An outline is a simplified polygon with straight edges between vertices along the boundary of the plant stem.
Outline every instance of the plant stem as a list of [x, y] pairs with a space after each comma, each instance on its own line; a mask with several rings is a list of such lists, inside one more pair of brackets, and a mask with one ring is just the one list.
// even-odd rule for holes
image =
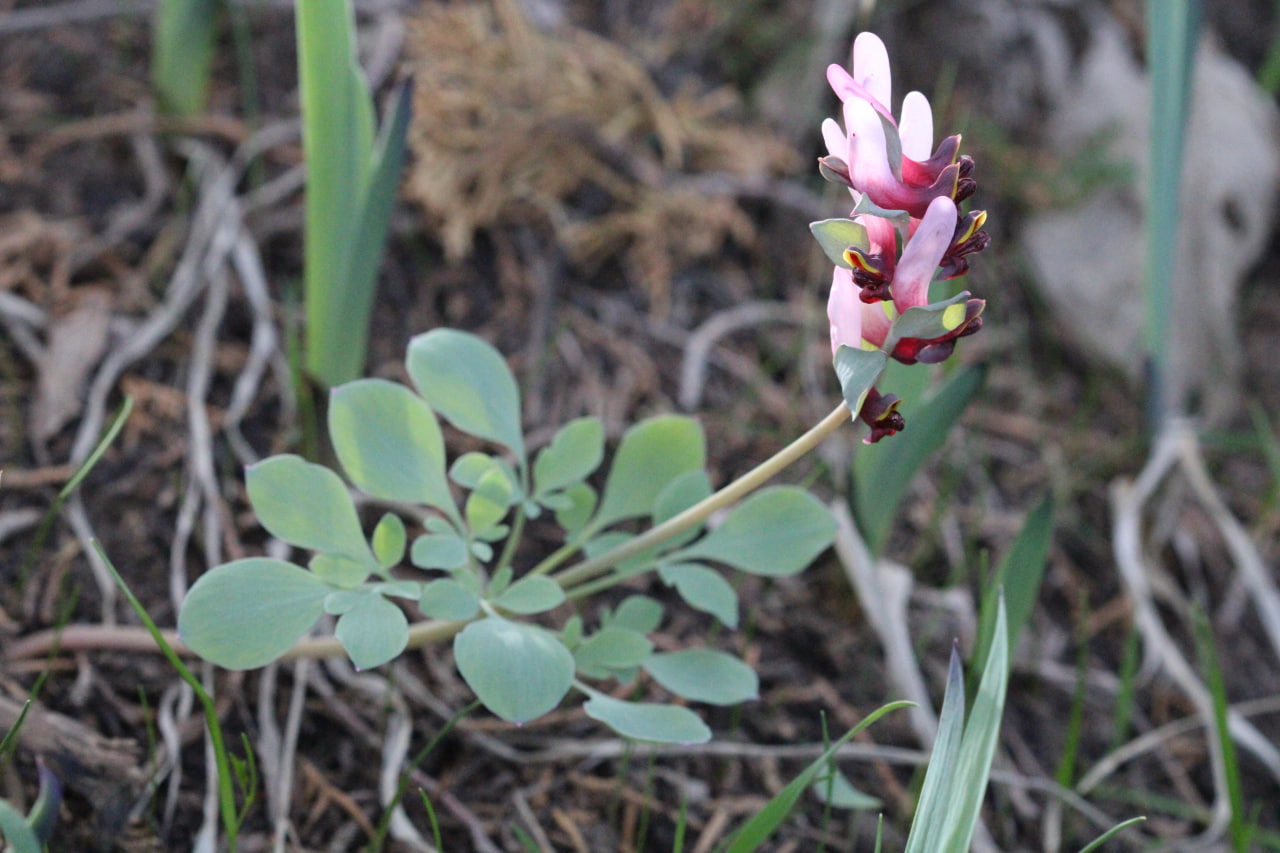
[[659, 525], [605, 553], [583, 561], [552, 577], [564, 588], [584, 583], [604, 573], [612, 567], [700, 524], [717, 511], [739, 501], [816, 447], [821, 441], [847, 421], [851, 414], [847, 406], [843, 402], [820, 422], [789, 445], [741, 477], [702, 501]]

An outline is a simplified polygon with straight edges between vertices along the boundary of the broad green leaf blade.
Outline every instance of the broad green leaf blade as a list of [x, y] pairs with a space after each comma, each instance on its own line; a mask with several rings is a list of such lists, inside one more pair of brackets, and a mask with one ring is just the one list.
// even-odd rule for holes
[[786, 818], [804, 793], [820, 775], [827, 771], [831, 761], [839, 749], [859, 732], [889, 712], [911, 706], [910, 702], [900, 701], [881, 706], [833, 744], [809, 765], [774, 797], [736, 834], [726, 853], [752, 853], [760, 847]]
[[[896, 518], [901, 499], [912, 480], [925, 463], [943, 446], [952, 428], [985, 382], [986, 366], [964, 368], [922, 402], [906, 412], [911, 441], [887, 441], [859, 447], [854, 459], [854, 496], [853, 507], [858, 524], [873, 554], [881, 553]], [[911, 369], [922, 376], [926, 371], [917, 366]], [[893, 386], [882, 386], [886, 391], [895, 392]]]
[[685, 699], [719, 705], [731, 705], [758, 698], [759, 682], [757, 675], [746, 663], [726, 653], [709, 649], [690, 649], [667, 653], [654, 654], [644, 660], [642, 666], [661, 686]]
[[[700, 469], [686, 472], [673, 480], [664, 487], [655, 500], [652, 512], [652, 521], [654, 526], [661, 524], [698, 503], [712, 494], [710, 481], [705, 471]], [[660, 550], [671, 550], [686, 544], [699, 536], [703, 529], [703, 524], [698, 524], [678, 535], [669, 538]]]
[[559, 430], [550, 443], [539, 452], [534, 464], [534, 494], [541, 496], [581, 482], [598, 468], [603, 459], [604, 443], [604, 430], [600, 419], [592, 417], [586, 417], [570, 421]]
[[836, 527], [829, 511], [816, 497], [799, 487], [782, 486], [763, 489], [750, 497], [732, 511], [724, 523], [693, 545], [670, 556], [674, 560], [715, 560], [756, 575], [781, 576], [795, 574], [804, 568], [834, 541]]
[[473, 335], [455, 330], [441, 328], [416, 336], [410, 341], [406, 362], [408, 372], [419, 392], [432, 408], [463, 432], [500, 444], [512, 450], [523, 464], [524, 450], [519, 394], [514, 377], [500, 353], [488, 343]]
[[956, 768], [964, 726], [965, 695], [963, 672], [958, 651], [952, 648], [946, 688], [939, 718], [938, 730], [905, 848], [905, 853], [931, 853], [938, 851], [949, 805], [954, 797], [954, 788], [967, 783], [956, 776]]
[[495, 606], [514, 613], [529, 615], [549, 611], [565, 601], [564, 590], [554, 581], [544, 575], [523, 577], [503, 591], [493, 602]]
[[655, 631], [661, 623], [663, 615], [663, 606], [653, 598], [641, 595], [632, 595], [623, 600], [604, 623], [610, 626], [623, 627], [645, 634]]
[[402, 518], [392, 513], [386, 513], [379, 521], [371, 538], [372, 548], [380, 566], [385, 570], [392, 568], [402, 562], [406, 553], [407, 533]]
[[369, 565], [338, 554], [328, 553], [316, 553], [308, 563], [308, 568], [316, 577], [333, 586], [344, 589], [350, 589], [361, 585], [368, 577], [370, 573]]
[[556, 522], [569, 534], [581, 529], [591, 519], [597, 505], [597, 494], [591, 486], [585, 483], [580, 483], [568, 487], [560, 494], [569, 501], [569, 505], [563, 508], [555, 507], [555, 514]]
[[[1008, 643], [1011, 650], [1016, 649], [1019, 636], [1031, 617], [1046, 570], [1053, 531], [1053, 495], [1046, 495], [1026, 518], [1018, 535], [1005, 554], [985, 589], [981, 604], [978, 636], [973, 655], [974, 662], [985, 660], [989, 652], [1000, 599], [1003, 594], [1009, 632]], [[984, 671], [975, 667], [974, 678], [980, 676]]]
[[160, 105], [167, 112], [187, 117], [201, 112], [205, 109], [217, 30], [217, 12], [221, 0], [164, 0], [157, 5], [153, 39], [151, 77]]
[[350, 608], [338, 619], [335, 634], [347, 652], [357, 670], [366, 670], [390, 661], [404, 651], [408, 638], [408, 621], [403, 611], [376, 591], [370, 590], [358, 598]]
[[658, 575], [666, 584], [674, 586], [679, 595], [690, 607], [715, 616], [726, 628], [736, 628], [739, 620], [738, 596], [732, 585], [715, 569], [696, 563], [681, 563], [672, 565], [659, 565]]
[[449, 621], [461, 621], [474, 618], [480, 612], [480, 598], [454, 579], [439, 579], [425, 584], [419, 600], [419, 607], [427, 617]]
[[810, 229], [831, 262], [840, 267], [847, 269], [852, 268], [845, 256], [846, 249], [855, 246], [864, 251], [869, 251], [870, 243], [865, 227], [850, 219], [835, 218], [810, 223]]
[[413, 542], [410, 553], [410, 560], [416, 567], [429, 570], [453, 570], [465, 566], [468, 561], [468, 547], [466, 541], [454, 533], [432, 533], [419, 536]]
[[834, 357], [834, 367], [841, 386], [843, 397], [851, 412], [856, 416], [860, 411], [868, 393], [884, 370], [888, 357], [883, 351], [855, 349], [841, 344]]
[[364, 379], [343, 385], [331, 391], [328, 418], [329, 431], [335, 451], [351, 482], [366, 493], [385, 500], [424, 504], [440, 509], [456, 520], [457, 512], [445, 473], [445, 451], [443, 437], [435, 415], [424, 400], [405, 386], [381, 379]]
[[598, 693], [593, 693], [583, 707], [588, 716], [608, 726], [621, 735], [638, 740], [663, 743], [689, 744], [704, 743], [710, 740], [711, 732], [704, 722], [694, 713], [686, 708], [663, 704], [626, 702]]
[[251, 504], [262, 526], [274, 536], [292, 545], [317, 551], [334, 553], [372, 564], [376, 563], [365, 539], [352, 501], [342, 480], [331, 470], [305, 461], [297, 455], [283, 455], [268, 458], [246, 469], [246, 487]]
[[520, 724], [541, 716], [558, 706], [571, 685], [574, 672], [574, 657], [555, 636], [538, 627], [491, 616], [466, 626], [454, 639], [455, 660], [460, 673], [483, 704], [494, 714], [510, 722]]
[[1001, 599], [990, 653], [984, 663], [984, 673], [966, 725], [955, 767], [955, 777], [963, 783], [954, 789], [954, 796], [948, 805], [941, 850], [965, 852], [969, 850], [980, 813], [1001, 725], [1009, 673], [1008, 658], [1008, 630], [1003, 600]]
[[600, 630], [581, 642], [574, 651], [575, 667], [584, 677], [598, 679], [613, 677], [618, 671], [633, 670], [652, 654], [653, 644], [641, 632], [611, 625]]
[[627, 518], [647, 516], [652, 512], [657, 497], [667, 485], [684, 473], [702, 469], [706, 463], [705, 436], [699, 423], [691, 418], [679, 416], [662, 416], [645, 420], [631, 427], [624, 435], [614, 457], [594, 523], [603, 526]]
[[0, 799], [0, 832], [12, 853], [42, 853], [42, 845], [32, 829], [27, 823], [25, 817], [6, 801]]
[[883, 804], [880, 800], [859, 790], [838, 770], [834, 770], [830, 778], [817, 780], [810, 790], [822, 802], [827, 803], [833, 807], [850, 810], [870, 810], [882, 808]]
[[465, 515], [468, 526], [475, 533], [490, 530], [507, 515], [513, 494], [512, 485], [502, 470], [496, 466], [482, 475], [474, 490], [468, 497], [465, 507]]
[[312, 627], [323, 611], [324, 599], [334, 589], [309, 572], [293, 564], [268, 558], [254, 557], [231, 562], [210, 570], [198, 579], [186, 595], [178, 620], [178, 631], [184, 642], [201, 657], [227, 669], [248, 669], [263, 666], [284, 654]]

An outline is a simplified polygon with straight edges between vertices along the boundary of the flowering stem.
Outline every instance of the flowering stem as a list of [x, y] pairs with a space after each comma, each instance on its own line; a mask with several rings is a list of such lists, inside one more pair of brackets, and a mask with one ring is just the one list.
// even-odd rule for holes
[[786, 447], [741, 477], [700, 502], [640, 535], [596, 557], [585, 560], [552, 576], [564, 588], [585, 583], [603, 574], [616, 565], [699, 525], [715, 512], [739, 501], [816, 447], [819, 443], [851, 417], [850, 409], [843, 403], [817, 424]]

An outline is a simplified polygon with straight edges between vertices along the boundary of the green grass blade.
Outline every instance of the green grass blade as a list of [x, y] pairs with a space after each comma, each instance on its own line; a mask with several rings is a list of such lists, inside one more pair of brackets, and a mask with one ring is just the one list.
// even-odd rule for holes
[[944, 443], [949, 432], [985, 381], [986, 370], [984, 365], [963, 369], [919, 405], [905, 411], [909, 431], [897, 440], [859, 447], [854, 460], [854, 514], [873, 554], [882, 553], [902, 498], [913, 477]]
[[949, 666], [947, 684], [939, 717], [938, 731], [930, 758], [917, 807], [906, 842], [905, 853], [930, 853], [936, 849], [943, 831], [947, 812], [958, 780], [955, 772], [963, 735], [965, 702], [964, 679], [958, 651], [953, 649]]
[[193, 115], [203, 111], [206, 104], [215, 45], [217, 15], [221, 0], [161, 0], [156, 9], [153, 31], [151, 75], [153, 86], [162, 110], [178, 115]]
[[1117, 825], [1081, 849], [1080, 853], [1091, 853], [1113, 837], [1124, 830], [1142, 822], [1147, 819], [1144, 817], [1135, 817]]
[[41, 845], [34, 832], [27, 823], [25, 817], [6, 801], [0, 799], [0, 833], [8, 845], [6, 849], [16, 853], [41, 853]]
[[764, 843], [788, 816], [803, 793], [823, 773], [839, 748], [862, 730], [889, 712], [911, 706], [911, 702], [899, 701], [885, 705], [873, 712], [838, 740], [827, 750], [806, 767], [803, 771], [766, 804], [764, 808], [740, 829], [727, 849], [727, 853], [752, 853]]
[[1212, 700], [1214, 725], [1217, 735], [1217, 745], [1221, 751], [1220, 757], [1226, 782], [1228, 799], [1231, 808], [1230, 831], [1233, 849], [1238, 853], [1245, 853], [1249, 848], [1251, 831], [1246, 819], [1242, 781], [1235, 748], [1228, 726], [1228, 706], [1225, 683], [1218, 660], [1212, 629], [1205, 614], [1198, 607], [1193, 610], [1193, 626], [1198, 654], [1206, 671], [1206, 680]]

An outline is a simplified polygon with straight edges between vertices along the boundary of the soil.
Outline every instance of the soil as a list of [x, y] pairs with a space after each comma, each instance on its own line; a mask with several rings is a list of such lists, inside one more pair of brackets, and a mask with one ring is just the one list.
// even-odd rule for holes
[[[105, 573], [95, 540], [160, 627], [174, 626], [181, 594], [209, 566], [271, 547], [246, 501], [243, 466], [257, 458], [304, 448], [324, 398], [288, 366], [300, 325], [303, 201], [292, 12], [280, 4], [239, 4], [221, 29], [208, 111], [190, 120], [158, 115], [149, 79], [150, 21], [141, 6], [0, 0], [0, 725], [11, 729], [26, 698], [37, 698], [3, 766], [0, 795], [24, 812], [34, 797], [37, 759], [59, 774], [66, 793], [48, 850], [195, 850], [212, 819], [203, 719], [169, 663], [135, 631], [139, 621]], [[474, 74], [477, 124], [489, 94], [502, 101], [491, 149], [476, 161], [436, 124], [414, 126], [415, 159], [394, 216], [370, 334], [367, 375], [404, 380], [403, 352], [413, 334], [445, 325], [474, 331], [500, 347], [521, 383], [533, 447], [574, 416], [601, 416], [612, 442], [636, 419], [662, 412], [694, 412], [706, 430], [712, 483], [728, 483], [817, 422], [838, 400], [822, 308], [830, 266], [809, 238], [808, 222], [838, 214], [845, 200], [812, 169], [824, 100], [800, 126], [778, 122], [768, 86], [827, 42], [787, 35], [811, 25], [809, 3], [542, 4], [580, 30], [572, 52], [535, 29], [515, 46], [587, 81], [601, 111], [545, 115], [537, 99], [557, 86], [475, 58], [450, 72]], [[1012, 246], [1017, 218], [1044, 188], [982, 173], [984, 162], [1034, 161], [1034, 130], [1023, 127], [972, 148], [994, 239], [964, 285], [988, 300], [984, 331], [961, 342], [955, 363], [987, 365], [985, 388], [908, 491], [885, 556], [911, 568], [910, 635], [936, 708], [952, 642], [969, 654], [983, 579], [1045, 494], [1055, 497], [1055, 534], [1043, 587], [1016, 657], [979, 850], [1049, 849], [1051, 835], [1076, 850], [1116, 821], [1144, 813], [1149, 822], [1111, 842], [1110, 850], [1221, 839], [1211, 742], [1192, 694], [1166, 668], [1138, 668], [1134, 597], [1117, 572], [1114, 500], [1148, 460], [1141, 392], [1060, 341]], [[707, 644], [742, 656], [761, 674], [760, 700], [735, 708], [696, 707], [715, 733], [710, 746], [652, 749], [620, 740], [573, 703], [518, 729], [480, 711], [460, 720], [412, 771], [404, 818], [429, 840], [431, 803], [445, 850], [713, 851], [839, 734], [900, 693], [877, 634], [834, 551], [794, 579], [735, 578], [744, 616], [739, 631], [717, 630], [660, 584], [639, 578], [629, 587], [670, 605], [654, 641], [663, 650]], [[241, 674], [195, 666], [214, 694], [234, 755], [253, 749], [262, 784], [242, 829], [239, 849], [363, 850], [383, 813], [381, 787], [473, 700], [445, 645], [410, 651], [392, 665], [357, 673], [341, 659], [288, 662]], [[1269, 743], [1280, 743], [1280, 660], [1217, 520], [1176, 474], [1160, 487], [1140, 528], [1160, 580], [1155, 613], [1194, 672], [1207, 676], [1189, 627], [1193, 604], [1209, 615], [1228, 699]], [[1280, 244], [1273, 246], [1245, 290], [1240, 318], [1252, 392], [1235, 421], [1200, 437], [1208, 472], [1274, 584], [1280, 551], [1280, 469], [1274, 425], [1280, 413]], [[470, 7], [387, 2], [360, 8], [380, 100], [413, 67], [419, 112], [442, 109], [424, 39], [457, 34], [459, 51], [505, 49], [438, 23]], [[854, 786], [881, 799], [886, 850], [903, 847], [928, 745], [901, 712], [861, 733], [839, 765]], [[830, 811], [807, 795], [764, 850], [873, 850], [877, 811]], [[1238, 765], [1255, 849], [1280, 847], [1280, 779], [1243, 744]], [[1222, 2], [1207, 11], [1233, 52], [1255, 73], [1271, 48], [1269, 3]], [[849, 500], [853, 433], [843, 434], [783, 475], [835, 503]], [[63, 504], [60, 493], [127, 395], [134, 407], [122, 431]], [[913, 12], [884, 5], [863, 25], [908, 44]], [[761, 305], [699, 357], [699, 331]], [[533, 525], [521, 562], [555, 548], [554, 529]], [[972, 116], [982, 104], [959, 79], [948, 116]], [[398, 825], [384, 850], [426, 850]], [[644, 680], [626, 696], [667, 697]], [[237, 220], [217, 201], [230, 190], [239, 202]], [[1064, 793], [1093, 770], [1101, 784]], [[618, 595], [585, 606], [592, 618]], [[452, 452], [474, 446], [450, 433]]]

